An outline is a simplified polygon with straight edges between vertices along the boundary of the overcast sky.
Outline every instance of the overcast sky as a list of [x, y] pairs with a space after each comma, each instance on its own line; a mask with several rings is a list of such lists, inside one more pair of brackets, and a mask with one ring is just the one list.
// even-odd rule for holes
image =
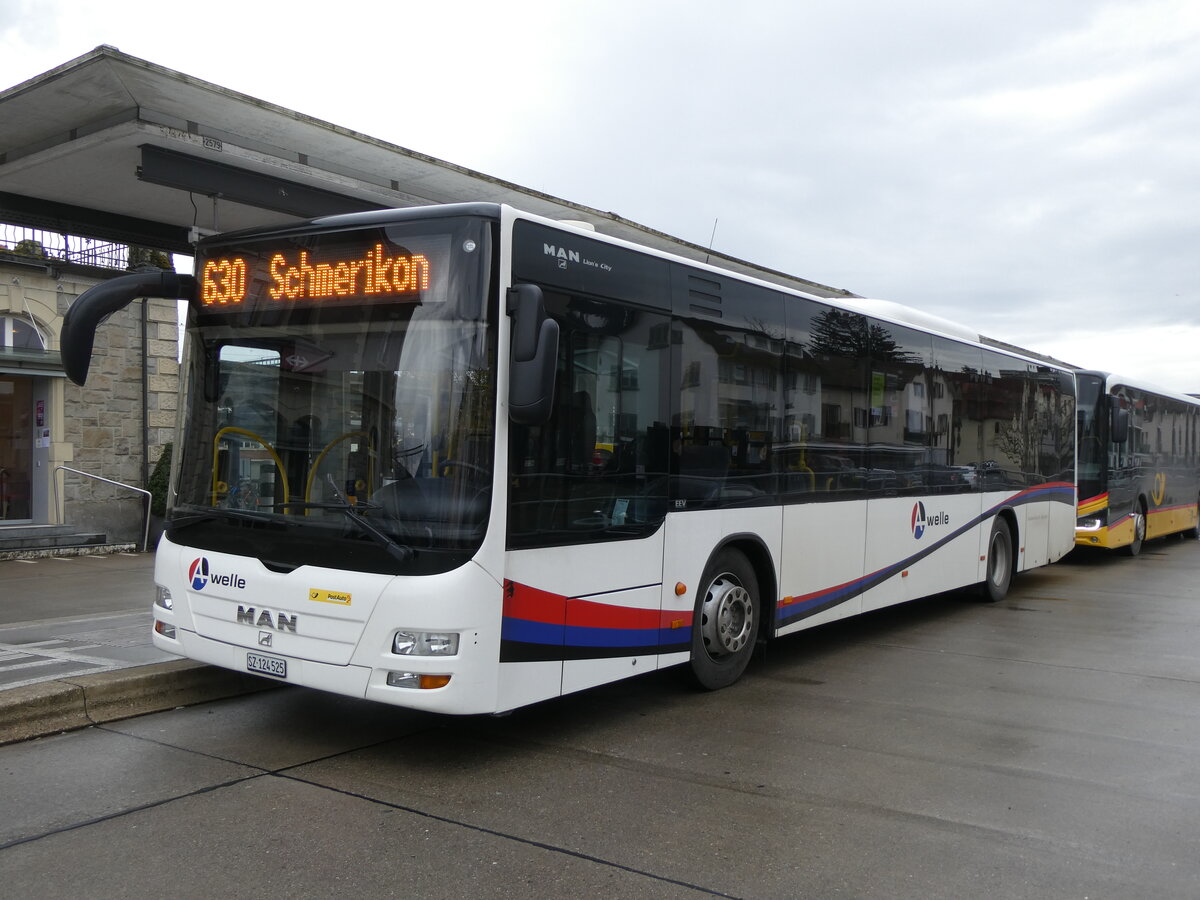
[[1006, 2], [855, 0], [661, 0], [385, 2], [193, 3], [0, 0], [0, 90], [39, 74], [105, 43], [149, 61], [484, 173], [596, 208], [772, 268], [958, 320], [988, 335], [1086, 366], [1115, 370], [1181, 391], [1200, 392], [1200, 5], [1196, 0], [1010, 0]]

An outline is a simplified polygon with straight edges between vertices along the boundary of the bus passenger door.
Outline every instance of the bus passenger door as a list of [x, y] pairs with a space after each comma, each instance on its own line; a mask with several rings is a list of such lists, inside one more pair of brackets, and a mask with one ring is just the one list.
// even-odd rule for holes
[[660, 595], [669, 449], [668, 413], [669, 365], [668, 319], [652, 310], [543, 288], [546, 312], [559, 322], [560, 332], [554, 402], [548, 423], [529, 425], [510, 423], [506, 596], [501, 648], [501, 706], [509, 706], [566, 693], [654, 670], [659, 652]]

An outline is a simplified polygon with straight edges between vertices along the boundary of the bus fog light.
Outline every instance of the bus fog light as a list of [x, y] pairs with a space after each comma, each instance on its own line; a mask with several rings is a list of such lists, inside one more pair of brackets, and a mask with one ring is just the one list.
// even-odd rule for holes
[[165, 638], [176, 640], [176, 630], [175, 626], [156, 620], [154, 626], [154, 631]]
[[430, 690], [444, 687], [451, 681], [451, 675], [445, 674], [423, 674], [408, 672], [396, 672], [388, 672], [387, 681], [388, 686], [403, 688]]
[[167, 610], [173, 610], [173, 599], [169, 589], [162, 586], [156, 586], [156, 592], [155, 605]]
[[398, 655], [421, 656], [452, 656], [458, 653], [459, 633], [440, 633], [399, 631], [393, 637], [393, 653]]

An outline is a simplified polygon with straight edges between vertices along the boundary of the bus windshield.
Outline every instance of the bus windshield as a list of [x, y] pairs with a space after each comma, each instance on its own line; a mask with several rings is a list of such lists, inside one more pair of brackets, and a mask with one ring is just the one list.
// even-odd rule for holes
[[[168, 523], [168, 535], [198, 548], [254, 555], [271, 567], [286, 570], [305, 564], [390, 573], [427, 573], [457, 567], [480, 545], [490, 510], [494, 443], [494, 302], [489, 302], [490, 241], [483, 221], [465, 220], [363, 231], [244, 247], [222, 247], [197, 261], [211, 276], [190, 312], [184, 364], [184, 410], [177, 489]], [[352, 265], [376, 260], [418, 260], [427, 273], [411, 292], [381, 297], [380, 282], [400, 283], [398, 262], [384, 276], [382, 264], [355, 284]], [[322, 297], [321, 267], [332, 274], [329, 283], [328, 297]], [[271, 293], [288, 290], [298, 295], [278, 301]]]

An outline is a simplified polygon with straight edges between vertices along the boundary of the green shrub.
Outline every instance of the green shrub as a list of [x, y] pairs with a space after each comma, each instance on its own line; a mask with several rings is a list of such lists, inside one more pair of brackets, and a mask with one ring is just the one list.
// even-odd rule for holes
[[14, 254], [43, 259], [47, 258], [47, 254], [43, 246], [39, 241], [28, 239], [20, 241], [14, 246], [12, 251]]
[[170, 255], [163, 251], [134, 245], [129, 245], [128, 270], [135, 270], [144, 266], [151, 266], [170, 271], [174, 269], [173, 261]]
[[166, 443], [150, 477], [148, 488], [151, 492], [151, 514], [160, 517], [165, 515], [171, 465], [172, 451], [173, 447], [171, 443]]

